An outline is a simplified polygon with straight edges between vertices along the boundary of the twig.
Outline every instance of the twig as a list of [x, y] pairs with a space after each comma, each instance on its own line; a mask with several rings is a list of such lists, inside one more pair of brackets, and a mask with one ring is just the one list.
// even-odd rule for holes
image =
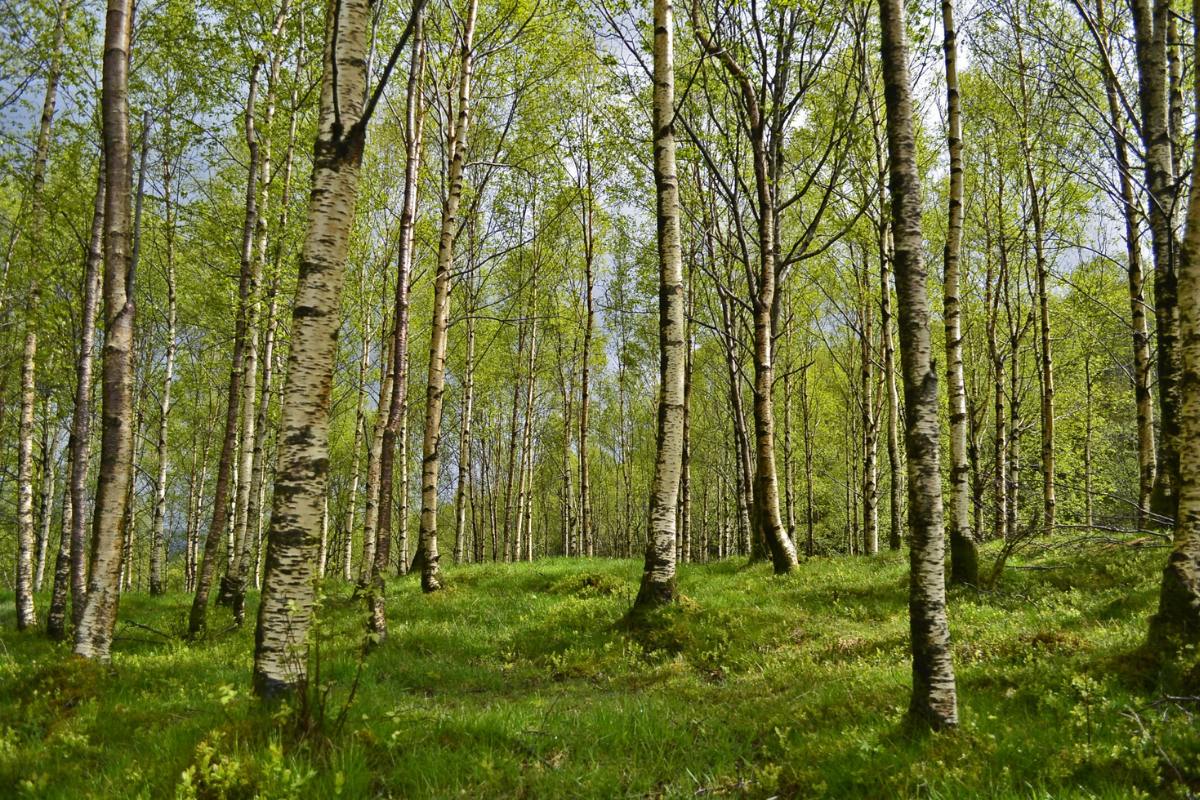
[[173, 639], [174, 637], [143, 624], [130, 620], [126, 620], [124, 621], [127, 626], [132, 626], [154, 633], [167, 639]]

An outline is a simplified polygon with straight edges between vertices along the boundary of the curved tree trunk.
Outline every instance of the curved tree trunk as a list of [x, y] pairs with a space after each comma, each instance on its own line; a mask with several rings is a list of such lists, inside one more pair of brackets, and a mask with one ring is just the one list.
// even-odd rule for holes
[[944, 549], [939, 458], [938, 381], [933, 362], [931, 327], [921, 229], [921, 196], [914, 129], [904, 11], [901, 0], [880, 0], [883, 74], [886, 100], [890, 187], [902, 365], [906, 412], [906, 446], [908, 458], [910, 565], [910, 627], [913, 656], [913, 690], [908, 715], [938, 728], [958, 725], [956, 689], [945, 604]]
[[794, 569], [798, 563], [794, 546], [783, 523], [780, 511], [778, 479], [775, 458], [773, 391], [775, 369], [774, 320], [778, 276], [776, 270], [774, 201], [765, 141], [765, 123], [755, 88], [749, 76], [726, 49], [715, 46], [704, 32], [697, 5], [692, 7], [694, 32], [701, 47], [713, 57], [720, 61], [738, 86], [746, 112], [752, 150], [758, 210], [759, 269], [753, 296], [754, 360], [753, 409], [756, 441], [755, 450], [754, 504], [751, 515], [770, 550], [776, 574], [784, 574]]
[[660, 380], [657, 422], [656, 460], [650, 497], [649, 530], [643, 575], [634, 606], [635, 612], [676, 601], [676, 515], [682, 460], [685, 379], [685, 324], [678, 179], [676, 165], [674, 127], [673, 0], [654, 0], [653, 89], [653, 163], [656, 193], [659, 278]]
[[133, 442], [132, 406], [133, 373], [132, 362], [135, 312], [131, 228], [131, 194], [132, 178], [128, 102], [129, 49], [132, 0], [109, 0], [107, 7], [103, 69], [102, 110], [106, 168], [104, 296], [105, 337], [102, 372], [101, 455], [96, 491], [89, 578], [84, 606], [75, 634], [74, 654], [106, 664], [109, 660], [119, 598], [122, 546], [125, 535], [125, 501], [131, 478]]

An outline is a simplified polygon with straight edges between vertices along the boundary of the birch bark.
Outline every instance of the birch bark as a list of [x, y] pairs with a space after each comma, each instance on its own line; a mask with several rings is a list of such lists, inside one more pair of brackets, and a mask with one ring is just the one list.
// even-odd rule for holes
[[442, 411], [445, 389], [445, 368], [451, 272], [457, 226], [457, 213], [462, 191], [470, 113], [471, 86], [474, 54], [473, 45], [479, 0], [470, 0], [462, 36], [461, 74], [458, 89], [457, 118], [448, 150], [450, 154], [447, 170], [448, 191], [443, 208], [434, 291], [433, 316], [431, 327], [431, 346], [428, 375], [425, 429], [422, 458], [422, 503], [419, 544], [423, 592], [434, 592], [442, 588], [437, 539], [437, 495], [440, 452]]
[[346, 251], [354, 216], [366, 122], [363, 114], [370, 4], [365, 0], [340, 0], [329, 4], [326, 25], [320, 109], [314, 152], [313, 182], [292, 319], [292, 342], [281, 406], [278, 464], [265, 563], [265, 575], [257, 623], [252, 686], [257, 694], [267, 697], [290, 693], [306, 685], [308, 669], [304, 652], [314, 608], [314, 572], [318, 536], [327, 495], [330, 400]]
[[678, 183], [675, 152], [673, 0], [654, 0], [653, 89], [653, 161], [656, 192], [659, 277], [660, 380], [655, 467], [650, 496], [649, 530], [643, 576], [634, 607], [635, 612], [676, 601], [675, 526], [682, 460], [685, 377], [685, 325]]
[[893, 234], [906, 420], [910, 540], [910, 627], [913, 656], [913, 690], [909, 710], [910, 716], [936, 727], [954, 727], [958, 722], [956, 690], [945, 604], [944, 555], [939, 441], [937, 374], [933, 365], [931, 327], [921, 229], [921, 201], [903, 4], [898, 0], [879, 0], [883, 74], [885, 89]]
[[86, 598], [75, 633], [74, 654], [106, 664], [109, 660], [119, 598], [122, 546], [125, 535], [125, 500], [131, 481], [133, 441], [132, 397], [133, 383], [132, 357], [135, 311], [131, 244], [131, 166], [128, 97], [129, 50], [132, 0], [109, 0], [107, 4], [102, 86], [102, 110], [106, 175], [104, 255], [105, 336], [102, 371], [101, 454], [95, 498], [90, 566]]
[[963, 220], [964, 167], [957, 57], [957, 34], [952, 0], [942, 0], [947, 98], [948, 135], [947, 140], [950, 164], [950, 175], [947, 241], [944, 248], [943, 299], [948, 388], [950, 448], [950, 488], [949, 529], [952, 583], [978, 584], [978, 555], [970, 524], [970, 500], [966, 390], [963, 366], [960, 291], [960, 272]]

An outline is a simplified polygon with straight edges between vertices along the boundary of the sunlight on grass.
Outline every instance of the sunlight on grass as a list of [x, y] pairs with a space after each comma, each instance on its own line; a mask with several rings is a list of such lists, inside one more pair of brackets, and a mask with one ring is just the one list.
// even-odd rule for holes
[[[904, 555], [811, 561], [789, 578], [773, 578], [768, 567], [732, 562], [681, 569], [682, 602], [632, 629], [623, 623], [641, 566], [630, 561], [556, 560], [517, 565], [449, 566], [447, 592], [422, 597], [416, 578], [394, 580], [389, 589], [389, 638], [366, 657], [355, 699], [342, 715], [362, 653], [364, 610], [340, 582], [325, 586], [318, 693], [326, 696], [324, 729], [300, 736], [287, 709], [268, 709], [247, 696], [254, 629], [234, 630], [190, 647], [161, 635], [182, 633], [190, 596], [125, 597], [112, 669], [80, 663], [38, 633], [14, 635], [11, 594], [3, 598], [4, 654], [0, 654], [0, 795], [40, 797], [686, 797], [1130, 797], [1142, 792], [1183, 796], [1200, 784], [1200, 737], [1188, 702], [1153, 704], [1197, 682], [1190, 651], [1175, 667], [1147, 675], [1135, 659], [1155, 597], [1161, 552], [1114, 551], [1042, 562], [1065, 569], [1007, 571], [995, 594], [955, 588], [949, 602], [963, 720], [960, 731], [934, 735], [910, 733], [903, 723], [910, 681], [907, 657], [907, 565]], [[228, 611], [214, 608], [213, 632], [226, 628]]]

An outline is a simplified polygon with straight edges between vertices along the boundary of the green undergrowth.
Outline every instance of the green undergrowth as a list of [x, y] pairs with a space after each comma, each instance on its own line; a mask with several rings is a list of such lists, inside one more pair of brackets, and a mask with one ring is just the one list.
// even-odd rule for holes
[[254, 627], [230, 631], [228, 611], [214, 609], [210, 637], [192, 645], [181, 642], [190, 596], [123, 598], [112, 667], [83, 664], [39, 633], [15, 634], [11, 594], [0, 596], [0, 796], [173, 798], [660, 797], [998, 798], [1184, 796], [1200, 788], [1200, 703], [1163, 698], [1200, 695], [1193, 650], [1158, 666], [1137, 655], [1156, 596], [1163, 551], [1115, 549], [1079, 555], [1056, 554], [1013, 565], [991, 593], [955, 587], [949, 599], [962, 724], [956, 732], [913, 731], [903, 721], [911, 682], [907, 652], [907, 562], [904, 554], [813, 560], [787, 578], [739, 560], [681, 569], [682, 602], [629, 626], [625, 620], [641, 569], [634, 561], [552, 560], [530, 564], [447, 566], [447, 590], [424, 597], [414, 577], [389, 584], [387, 640], [363, 657], [365, 610], [340, 581], [327, 584], [321, 614], [319, 680], [307, 716], [290, 707], [267, 707], [248, 695]]

